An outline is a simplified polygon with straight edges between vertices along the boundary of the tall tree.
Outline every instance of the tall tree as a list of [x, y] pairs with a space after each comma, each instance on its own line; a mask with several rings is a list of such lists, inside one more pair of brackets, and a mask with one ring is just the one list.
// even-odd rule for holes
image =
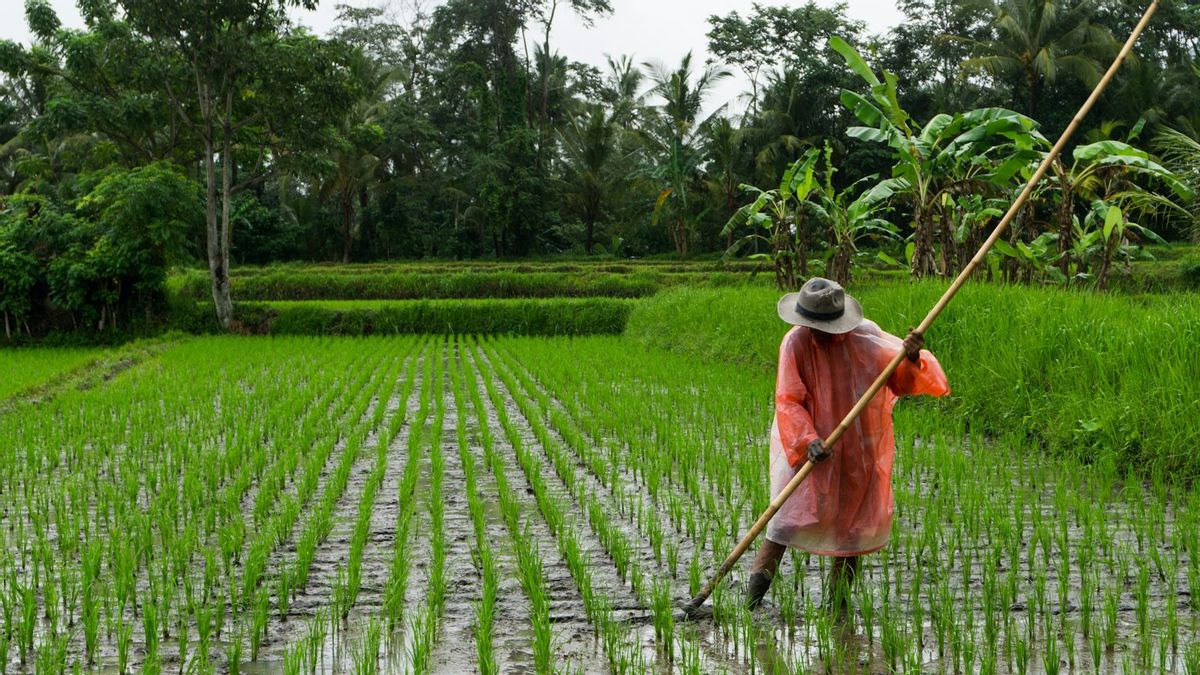
[[963, 63], [965, 70], [986, 72], [1011, 88], [1014, 97], [1024, 102], [1026, 114], [1037, 118], [1047, 85], [1055, 84], [1063, 74], [1089, 86], [1095, 85], [1103, 71], [1102, 61], [1114, 54], [1117, 44], [1109, 29], [1092, 21], [1096, 5], [1090, 0], [998, 0], [993, 8], [993, 37], [980, 41], [964, 36], [964, 40], [975, 47], [977, 54]]
[[764, 6], [756, 1], [745, 17], [735, 11], [724, 16], [712, 15], [707, 19], [711, 27], [707, 34], [710, 52], [719, 60], [742, 71], [750, 82], [749, 116], [754, 117], [758, 111], [760, 78], [772, 71], [799, 71], [801, 77], [827, 63], [824, 53], [825, 42], [831, 35], [839, 35], [853, 42], [863, 29], [863, 23], [847, 19], [847, 3], [839, 2], [830, 7], [823, 7], [810, 0], [797, 7]]
[[222, 326], [232, 329], [234, 320], [229, 271], [232, 236], [231, 215], [236, 194], [291, 164], [303, 164], [310, 153], [320, 150], [328, 128], [346, 107], [353, 91], [346, 64], [348, 53], [337, 43], [327, 42], [289, 27], [285, 12], [288, 7], [315, 7], [315, 0], [211, 0], [199, 3], [188, 0], [116, 0], [131, 31], [142, 39], [153, 59], [141, 64], [156, 80], [175, 111], [199, 141], [206, 196], [206, 250], [216, 313]]
[[539, 85], [535, 105], [531, 106], [537, 113], [539, 132], [538, 162], [545, 162], [552, 152], [548, 147], [553, 141], [551, 118], [551, 97], [555, 82], [554, 73], [562, 71], [554, 67], [553, 61], [557, 55], [551, 48], [551, 34], [554, 23], [559, 14], [560, 7], [570, 8], [588, 27], [598, 17], [609, 14], [613, 11], [609, 0], [539, 0], [532, 9], [532, 15], [542, 29], [542, 41], [537, 51], [537, 64], [535, 68]]
[[701, 128], [707, 117], [704, 113], [705, 100], [717, 82], [729, 76], [728, 71], [710, 66], [697, 70], [689, 51], [674, 70], [660, 65], [648, 64], [653, 93], [661, 99], [661, 104], [644, 126], [643, 131], [653, 156], [654, 167], [650, 170], [662, 186], [655, 208], [656, 220], [666, 220], [677, 255], [686, 256], [695, 216], [691, 193], [704, 159]]
[[566, 170], [564, 176], [565, 194], [581, 215], [585, 228], [585, 249], [589, 255], [593, 252], [596, 225], [603, 217], [609, 201], [621, 182], [620, 129], [601, 105], [593, 104], [585, 112], [572, 120], [561, 136]]

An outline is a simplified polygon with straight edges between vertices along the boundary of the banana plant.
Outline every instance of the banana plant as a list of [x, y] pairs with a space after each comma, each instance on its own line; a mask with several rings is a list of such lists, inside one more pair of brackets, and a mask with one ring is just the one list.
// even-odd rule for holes
[[[949, 272], [947, 248], [953, 237], [938, 226], [944, 221], [940, 212], [942, 194], [963, 194], [991, 187], [1005, 189], [1012, 185], [1014, 177], [1027, 171], [1039, 148], [1049, 145], [1031, 118], [1003, 108], [981, 108], [962, 113], [937, 115], [920, 127], [900, 105], [897, 92], [898, 80], [894, 74], [883, 70], [881, 80], [855, 50], [841, 38], [832, 37], [829, 44], [869, 86], [868, 96], [849, 90], [842, 90], [841, 101], [864, 125], [847, 129], [848, 136], [860, 140], [885, 145], [890, 148], [895, 162], [891, 177], [880, 181], [871, 191], [873, 199], [899, 198], [907, 201], [912, 211], [913, 243], [911, 270], [914, 277]], [[940, 262], [935, 249], [939, 242], [943, 248]]]
[[1010, 243], [1002, 239], [997, 240], [994, 246], [997, 255], [1011, 259], [1015, 262], [1020, 279], [1008, 279], [1029, 284], [1036, 278], [1041, 279], [1047, 278], [1057, 283], [1064, 283], [1066, 279], [1055, 265], [1057, 234], [1048, 232], [1040, 235], [1030, 242], [1017, 241]]
[[1118, 257], [1128, 264], [1134, 259], [1151, 257], [1141, 244], [1145, 240], [1162, 245], [1166, 243], [1161, 237], [1148, 228], [1129, 220], [1124, 210], [1118, 205], [1096, 200], [1086, 218], [1093, 224], [1092, 230], [1100, 232], [1099, 243], [1100, 258], [1096, 278], [1097, 287], [1101, 290], [1106, 290], [1113, 260]]
[[[1124, 142], [1113, 140], [1103, 140], [1074, 148], [1070, 167], [1059, 161], [1054, 166], [1055, 180], [1044, 184], [1040, 194], [1053, 193], [1058, 202], [1056, 211], [1059, 255], [1058, 266], [1064, 278], [1071, 276], [1072, 265], [1085, 269], [1087, 261], [1073, 256], [1072, 251], [1078, 252], [1075, 239], [1078, 228], [1076, 210], [1077, 199], [1093, 205], [1084, 221], [1105, 221], [1110, 205], [1120, 211], [1152, 216], [1168, 212], [1187, 213], [1170, 196], [1185, 204], [1195, 199], [1195, 193], [1179, 176], [1152, 159], [1149, 153]], [[1107, 276], [1107, 265], [1101, 265], [1106, 274], [1099, 275], [1097, 282], [1103, 287]], [[1161, 192], [1148, 189], [1144, 185], [1157, 185], [1163, 188]], [[1101, 214], [1095, 205], [1098, 200], [1106, 206]], [[1111, 247], [1107, 257], [1119, 249]]]
[[836, 172], [832, 160], [832, 149], [827, 141], [824, 154], [825, 164], [824, 179], [818, 190], [814, 191], [809, 210], [829, 228], [831, 248], [826, 274], [845, 287], [852, 281], [852, 262], [860, 241], [868, 237], [878, 239], [899, 239], [898, 227], [881, 216], [889, 210], [885, 201], [867, 191], [861, 191], [863, 185], [875, 180], [877, 176], [866, 176], [841, 191], [834, 189], [832, 177]]
[[805, 220], [808, 198], [817, 186], [815, 170], [819, 152], [814, 148], [807, 151], [786, 170], [777, 188], [766, 190], [747, 184], [739, 184], [739, 190], [754, 195], [754, 200], [738, 209], [729, 219], [721, 232], [722, 236], [730, 236], [743, 226], [751, 226], [751, 232], [735, 240], [725, 253], [726, 258], [735, 255], [748, 245], [765, 244], [770, 253], [755, 252], [749, 259], [770, 261], [773, 265], [777, 285], [780, 290], [796, 289], [800, 280], [807, 276], [808, 234]]

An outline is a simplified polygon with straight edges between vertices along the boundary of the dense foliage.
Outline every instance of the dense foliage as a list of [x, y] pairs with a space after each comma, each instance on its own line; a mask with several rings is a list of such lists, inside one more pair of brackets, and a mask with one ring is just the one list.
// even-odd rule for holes
[[[55, 201], [57, 213], [71, 213], [89, 175], [170, 162], [203, 196], [202, 216], [171, 254], [207, 263], [214, 306], [223, 325], [232, 326], [231, 265], [297, 259], [355, 261], [402, 257], [461, 258], [600, 253], [617, 256], [722, 251], [766, 223], [732, 220], [752, 198], [742, 185], [776, 186], [796, 163], [828, 148], [805, 196], [792, 195], [772, 227], [795, 231], [786, 253], [803, 276], [811, 263], [842, 279], [863, 259], [887, 260], [920, 276], [948, 273], [997, 220], [995, 216], [1072, 114], [1141, 13], [1137, 4], [1114, 0], [904, 0], [905, 22], [883, 35], [870, 35], [839, 6], [760, 7], [709, 18], [709, 63], [691, 54], [653, 65], [614, 55], [603, 69], [568, 60], [555, 43], [555, 21], [571, 11], [589, 22], [612, 12], [608, 0], [455, 0], [393, 16], [377, 9], [341, 7], [336, 27], [322, 39], [289, 22], [286, 10], [313, 0], [230, 0], [203, 11], [187, 0], [80, 2], [85, 28], [65, 29], [46, 0], [26, 0], [32, 45], [0, 43], [0, 182], [5, 222], [27, 219], [30, 200]], [[1200, 16], [1183, 2], [1165, 4], [1071, 148], [1007, 240], [1005, 277], [1032, 281], [1106, 283], [1154, 232], [1169, 239], [1196, 235]], [[11, 244], [0, 245], [5, 313], [12, 325], [38, 313], [40, 284], [29, 284], [38, 251]], [[74, 298], [65, 310], [111, 324], [105, 300]], [[735, 76], [747, 93], [734, 102], [715, 99], [713, 86]], [[78, 227], [50, 215], [35, 227]], [[738, 254], [779, 250], [745, 245]]]
[[202, 217], [202, 203], [196, 185], [169, 163], [154, 163], [131, 169], [113, 167], [77, 176], [70, 186], [74, 194], [65, 189], [21, 192], [8, 198], [0, 215], [0, 311], [4, 317], [6, 337], [21, 329], [30, 334], [32, 324], [90, 326], [102, 332], [162, 306], [168, 266], [177, 260], [186, 236]]

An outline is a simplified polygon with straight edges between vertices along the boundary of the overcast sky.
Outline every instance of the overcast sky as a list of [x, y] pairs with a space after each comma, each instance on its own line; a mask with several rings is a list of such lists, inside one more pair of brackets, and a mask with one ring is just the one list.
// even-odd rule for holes
[[[754, 0], [610, 0], [615, 12], [588, 27], [570, 12], [556, 19], [551, 38], [552, 47], [570, 58], [604, 68], [606, 54], [632, 54], [638, 63], [646, 61], [674, 64], [689, 50], [695, 52], [696, 60], [702, 63], [707, 56], [707, 17], [736, 10], [747, 13]], [[848, 0], [850, 17], [865, 21], [870, 32], [883, 32], [903, 19], [892, 0]], [[20, 0], [0, 0], [0, 38], [28, 43], [30, 36], [23, 17], [24, 2]], [[317, 11], [297, 13], [296, 18], [320, 34], [326, 33], [336, 18], [336, 0], [322, 0]], [[747, 87], [739, 73], [720, 84], [709, 104], [710, 109], [733, 99]], [[82, 25], [74, 0], [49, 0], [66, 26]], [[389, 0], [340, 0], [346, 4], [361, 6], [390, 6]], [[759, 0], [762, 5], [797, 5], [801, 3], [776, 0]], [[821, 5], [834, 5], [835, 0], [816, 0]], [[423, 0], [427, 7], [438, 4], [434, 0]], [[391, 0], [396, 6], [413, 0]]]

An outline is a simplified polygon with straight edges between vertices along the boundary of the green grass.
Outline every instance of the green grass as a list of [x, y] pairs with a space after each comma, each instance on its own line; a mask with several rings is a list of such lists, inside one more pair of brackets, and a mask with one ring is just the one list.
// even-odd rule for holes
[[[1185, 294], [1127, 296], [968, 284], [938, 320], [926, 339], [945, 367], [954, 391], [948, 408], [973, 428], [995, 435], [1017, 434], [1052, 451], [1130, 467], [1143, 474], [1158, 472], [1189, 480], [1200, 476], [1200, 426], [1192, 421], [1200, 402], [1200, 363], [1195, 346], [1200, 343], [1200, 296]], [[672, 289], [638, 305], [631, 315], [626, 333], [643, 345], [664, 348], [701, 359], [745, 365], [768, 372], [775, 367], [779, 342], [787, 328], [774, 313], [778, 294], [769, 289]], [[946, 287], [944, 282], [874, 285], [853, 289], [870, 317], [888, 331], [901, 335], [918, 323]]]
[[104, 353], [104, 349], [72, 348], [30, 348], [12, 349], [0, 349], [0, 402], [37, 386], [45, 384], [55, 377], [84, 366]]

